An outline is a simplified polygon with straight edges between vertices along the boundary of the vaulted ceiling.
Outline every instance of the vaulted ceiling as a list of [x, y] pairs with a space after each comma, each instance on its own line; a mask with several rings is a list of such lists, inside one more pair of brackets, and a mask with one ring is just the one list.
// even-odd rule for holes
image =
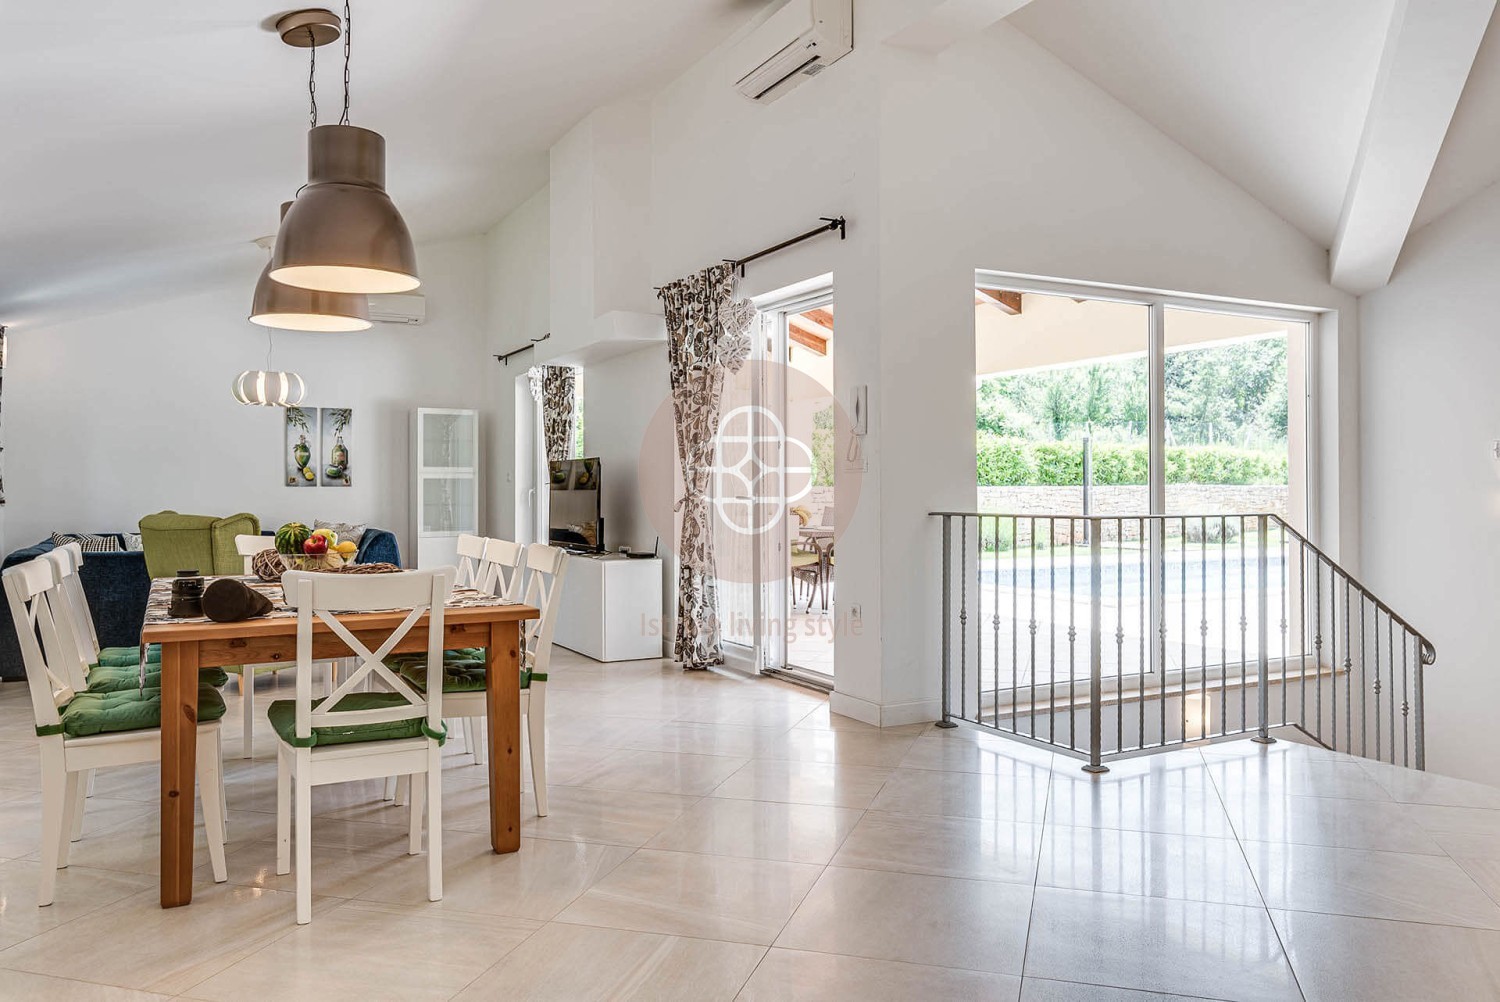
[[[133, 4], [81, 0], [0, 4], [0, 113], [0, 320], [20, 325], [148, 285], [190, 286], [204, 276], [256, 271], [255, 237], [274, 231], [278, 203], [292, 197], [305, 176], [307, 51], [286, 47], [269, 28], [282, 9], [252, 0], [162, 0]], [[419, 240], [478, 233], [546, 182], [548, 146], [592, 108], [622, 95], [648, 91], [676, 75], [729, 34], [759, 7], [739, 0], [575, 0], [542, 2], [355, 0], [351, 122], [383, 132], [388, 142], [388, 186]], [[323, 124], [338, 121], [342, 71], [336, 46], [319, 49], [318, 93]]]
[[[1433, 221], [1500, 177], [1500, 24], [1485, 25], [1495, 0], [1317, 0], [902, 0], [912, 11], [918, 48], [952, 44], [1002, 17], [1333, 253], [1335, 282], [1357, 292], [1384, 281], [1410, 228]], [[92, 0], [0, 5], [0, 132], [8, 141], [0, 165], [0, 321], [23, 325], [120, 298], [139, 288], [191, 288], [206, 278], [254, 272], [262, 254], [251, 242], [274, 229], [277, 207], [304, 179], [307, 53], [283, 46], [269, 27], [282, 10], [245, 0], [157, 0], [135, 6]], [[389, 150], [389, 187], [419, 240], [480, 233], [545, 182], [549, 145], [592, 108], [623, 95], [650, 93], [774, 0], [576, 0], [540, 2], [356, 0], [351, 121], [385, 133]], [[341, 99], [339, 53], [322, 49], [318, 77], [322, 122], [335, 121]], [[1375, 246], [1374, 257], [1341, 252], [1341, 243]]]

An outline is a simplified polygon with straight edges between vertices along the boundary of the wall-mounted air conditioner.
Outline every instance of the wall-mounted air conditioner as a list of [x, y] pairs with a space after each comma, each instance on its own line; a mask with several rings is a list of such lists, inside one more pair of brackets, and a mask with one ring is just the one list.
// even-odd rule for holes
[[419, 293], [387, 294], [369, 296], [369, 315], [371, 320], [377, 322], [412, 325], [424, 323], [425, 317], [425, 297]]
[[790, 0], [732, 49], [729, 58], [730, 76], [739, 92], [755, 102], [770, 103], [850, 52], [853, 46], [852, 24], [853, 20], [852, 0]]

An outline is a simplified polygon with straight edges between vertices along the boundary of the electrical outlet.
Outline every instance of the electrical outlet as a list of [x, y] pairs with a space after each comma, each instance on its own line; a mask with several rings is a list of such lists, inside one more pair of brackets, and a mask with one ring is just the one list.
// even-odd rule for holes
[[853, 621], [862, 621], [862, 606], [858, 603], [850, 605], [850, 616]]

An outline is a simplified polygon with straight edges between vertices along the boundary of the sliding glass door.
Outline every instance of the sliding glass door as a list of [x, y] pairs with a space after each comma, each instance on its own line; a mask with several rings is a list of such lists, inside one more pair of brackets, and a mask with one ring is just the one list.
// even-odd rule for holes
[[[978, 274], [975, 288], [977, 511], [1002, 515], [973, 547], [995, 628], [977, 638], [987, 658], [1009, 665], [996, 689], [1055, 685], [1087, 673], [1087, 598], [1071, 585], [1090, 582], [1090, 517], [1101, 519], [1098, 551], [1107, 635], [1100, 640], [1106, 675], [1144, 680], [1173, 672], [1213, 673], [1243, 661], [1240, 638], [1250, 619], [1235, 610], [1255, 607], [1244, 576], [1244, 552], [1254, 554], [1256, 521], [1238, 515], [1272, 513], [1308, 533], [1309, 494], [1308, 341], [1313, 317], [1301, 313]], [[1162, 644], [1167, 625], [1192, 632], [1192, 644]], [[1271, 595], [1271, 608], [1280, 608], [1287, 596]]]

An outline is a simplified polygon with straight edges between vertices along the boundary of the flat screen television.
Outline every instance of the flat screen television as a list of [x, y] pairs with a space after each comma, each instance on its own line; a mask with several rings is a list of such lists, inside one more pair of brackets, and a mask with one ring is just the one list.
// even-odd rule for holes
[[579, 551], [604, 552], [600, 480], [601, 461], [596, 457], [549, 462], [550, 498], [549, 511], [549, 542], [556, 546]]

